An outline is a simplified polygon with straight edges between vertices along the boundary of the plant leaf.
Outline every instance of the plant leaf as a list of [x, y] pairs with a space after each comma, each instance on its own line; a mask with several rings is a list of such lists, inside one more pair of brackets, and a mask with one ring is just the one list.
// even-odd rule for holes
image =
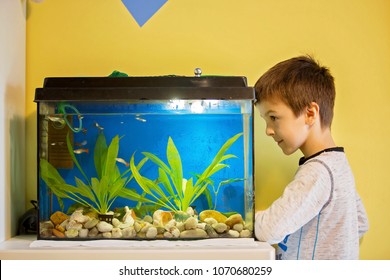
[[[209, 188], [206, 188], [203, 193], [203, 194], [206, 198], [208, 204], [208, 208], [211, 209], [212, 209], [213, 206], [212, 201], [212, 196], [210, 191]], [[215, 199], [217, 199], [216, 197]]]
[[121, 189], [120, 192], [121, 196], [125, 197], [131, 200], [141, 202], [154, 203], [154, 201], [147, 198], [139, 194], [135, 191], [130, 189], [124, 188], [125, 189]]
[[159, 174], [159, 176], [158, 180], [162, 183], [164, 187], [168, 192], [171, 196], [175, 196], [176, 195], [172, 187], [168, 177], [166, 173], [163, 169], [159, 168], [158, 170]]
[[171, 172], [170, 168], [160, 159], [155, 155], [151, 153], [147, 152], [142, 152], [142, 154], [153, 162], [158, 166], [163, 169], [166, 173], [170, 174]]
[[[124, 188], [127, 178], [121, 178], [117, 180], [116, 179], [115, 183], [110, 186], [109, 190], [108, 201], [114, 200], [118, 197], [121, 190], [122, 189]], [[112, 202], [111, 203], [112, 205]]]
[[201, 184], [204, 180], [210, 176], [210, 173], [216, 165], [220, 163], [223, 159], [224, 160], [232, 156], [226, 157], [223, 156], [230, 147], [243, 133], [238, 133], [226, 141], [222, 147], [220, 149], [217, 154], [214, 158], [211, 164], [207, 167], [198, 180], [195, 185], [197, 185]]
[[170, 166], [172, 180], [175, 187], [179, 196], [183, 196], [182, 183], [183, 185], [183, 177], [182, 164], [181, 160], [180, 155], [171, 137], [168, 138], [167, 153], [167, 159]]
[[184, 211], [186, 211], [188, 207], [189, 207], [191, 202], [194, 195], [193, 179], [191, 177], [188, 181], [187, 179], [184, 195], [182, 201], [181, 209]]
[[116, 167], [117, 169], [116, 163], [116, 159], [118, 155], [119, 147], [119, 137], [117, 134], [112, 140], [108, 148], [106, 157], [103, 169], [102, 177], [106, 175], [109, 179], [113, 177], [117, 178], [117, 173], [115, 169]]
[[[136, 167], [137, 167], [137, 170], [140, 170], [143, 166], [148, 160], [148, 158], [144, 157], [138, 164]], [[123, 173], [122, 173], [121, 177], [125, 176], [126, 175], [130, 172], [131, 172], [130, 165], [129, 168]], [[131, 175], [126, 183], [126, 185], [133, 179], [133, 175]]]
[[62, 198], [67, 198], [66, 193], [62, 190], [61, 185], [65, 184], [65, 182], [61, 176], [58, 172], [48, 161], [44, 159], [40, 159], [40, 176], [47, 186], [57, 198], [59, 204], [62, 211], [64, 210], [64, 204], [62, 200]]
[[98, 138], [97, 138], [94, 150], [94, 162], [97, 175], [100, 180], [103, 175], [102, 172], [103, 169], [102, 164], [103, 164], [102, 160], [102, 155], [105, 155], [107, 152], [107, 148], [106, 139], [104, 133], [99, 133]]
[[213, 175], [215, 173], [226, 167], [230, 167], [226, 164], [217, 164], [209, 171], [208, 176], [209, 177]]
[[62, 177], [54, 167], [45, 159], [40, 159], [40, 175], [43, 180], [44, 180], [46, 184], [61, 184], [65, 183], [64, 179]]
[[70, 138], [69, 134], [68, 132], [66, 139], [67, 143], [67, 147], [71, 157], [73, 161], [85, 179], [88, 183], [89, 184], [90, 184], [88, 178], [83, 170], [80, 165], [74, 153], [72, 143], [71, 145]]
[[195, 203], [195, 201], [207, 188], [208, 184], [204, 184], [206, 185], [203, 185], [200, 189], [193, 193], [195, 194], [192, 198], [190, 202], [190, 206], [194, 201]]
[[91, 192], [91, 187], [87, 185], [82, 181], [79, 178], [75, 177], [75, 180], [77, 188], [78, 193], [89, 199], [94, 202], [96, 202], [95, 196], [94, 195], [92, 191]]
[[[154, 198], [154, 203], [157, 203], [169, 209], [174, 209], [169, 199], [165, 194], [160, 188], [160, 187], [151, 180], [142, 176], [141, 175], [138, 171], [134, 163], [134, 153], [130, 161], [130, 167], [135, 179], [139, 185], [143, 190], [145, 192]], [[156, 192], [159, 196], [155, 195]]]
[[231, 178], [233, 179], [228, 179], [220, 182], [219, 185], [221, 186], [232, 183], [246, 180], [243, 178]]

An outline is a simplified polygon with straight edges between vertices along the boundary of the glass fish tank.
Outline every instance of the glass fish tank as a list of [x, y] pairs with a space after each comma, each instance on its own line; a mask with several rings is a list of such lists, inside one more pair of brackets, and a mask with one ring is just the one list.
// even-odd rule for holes
[[254, 203], [253, 152], [253, 111], [254, 89], [247, 86], [246, 78], [237, 76], [191, 76], [127, 77], [46, 77], [42, 88], [36, 88], [38, 144], [37, 154], [39, 219], [38, 239], [59, 240], [85, 240], [108, 239], [150, 240], [162, 239], [173, 240], [190, 240], [212, 238], [253, 238]]

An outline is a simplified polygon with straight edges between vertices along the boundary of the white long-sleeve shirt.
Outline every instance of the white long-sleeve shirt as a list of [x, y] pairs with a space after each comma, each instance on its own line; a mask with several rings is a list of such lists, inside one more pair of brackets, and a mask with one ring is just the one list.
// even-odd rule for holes
[[359, 239], [368, 229], [368, 220], [364, 207], [356, 190], [354, 178], [343, 149], [338, 147], [325, 150], [307, 159], [302, 158], [294, 179], [285, 189], [283, 195], [279, 198], [266, 210], [257, 212], [255, 218], [255, 234], [258, 240], [274, 244], [278, 243], [276, 255], [277, 259], [359, 259]]

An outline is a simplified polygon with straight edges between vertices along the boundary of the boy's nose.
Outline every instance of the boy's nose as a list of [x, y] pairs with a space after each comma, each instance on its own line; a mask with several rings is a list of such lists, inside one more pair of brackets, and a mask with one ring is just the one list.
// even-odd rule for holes
[[273, 136], [274, 135], [274, 131], [271, 127], [267, 126], [266, 129], [266, 131], [265, 132], [267, 136]]

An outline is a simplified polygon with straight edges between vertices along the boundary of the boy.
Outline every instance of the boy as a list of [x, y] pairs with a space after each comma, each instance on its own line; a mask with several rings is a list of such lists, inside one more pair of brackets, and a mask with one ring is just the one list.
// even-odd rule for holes
[[286, 155], [290, 155], [299, 149], [304, 154], [299, 163], [299, 167], [292, 182], [287, 185], [282, 195], [267, 210], [256, 212], [255, 223], [255, 234], [258, 240], [274, 244], [278, 243], [276, 259], [359, 259], [359, 240], [368, 229], [368, 222], [365, 210], [355, 187], [354, 178], [342, 147], [337, 147], [331, 135], [331, 126], [335, 96], [334, 80], [328, 69], [321, 66], [309, 56], [301, 56], [278, 63], [257, 80], [255, 88], [258, 109], [266, 124], [266, 134], [272, 137]]

